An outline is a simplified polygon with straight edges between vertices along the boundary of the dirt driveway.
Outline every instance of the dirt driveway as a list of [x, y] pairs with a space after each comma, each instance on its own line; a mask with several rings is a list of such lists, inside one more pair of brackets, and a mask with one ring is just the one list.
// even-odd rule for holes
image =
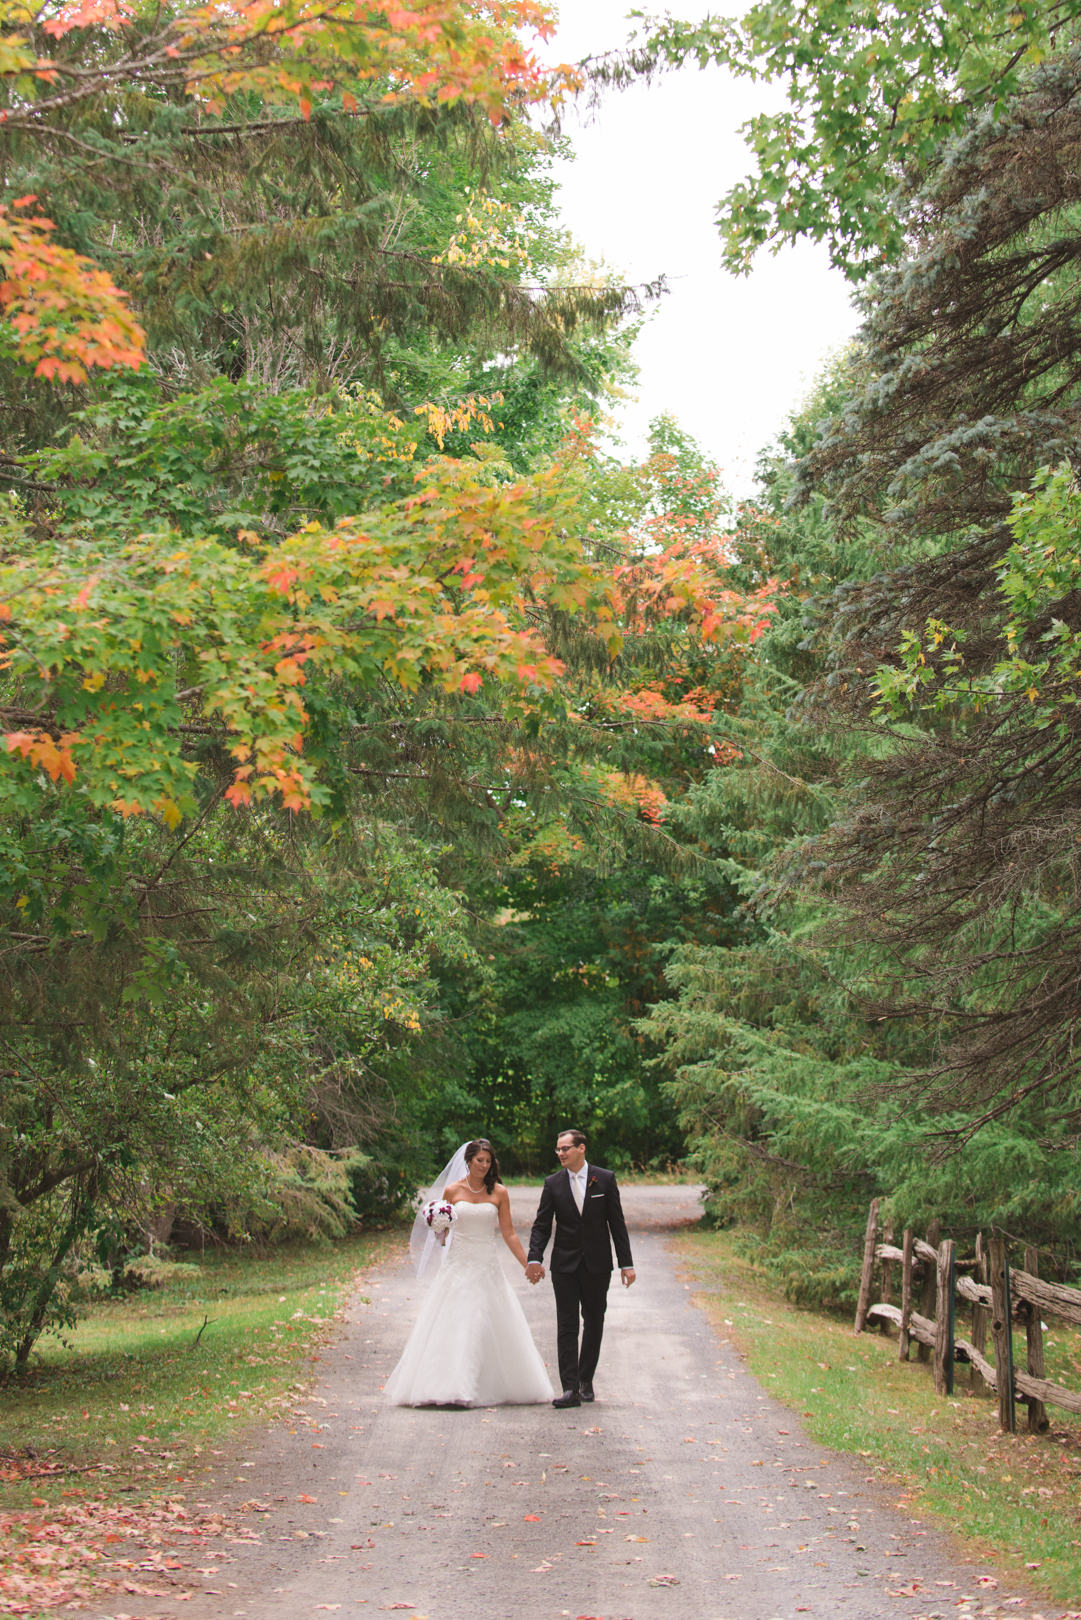
[[[237, 1452], [232, 1500], [263, 1500], [276, 1510], [259, 1525], [260, 1541], [229, 1547], [230, 1561], [208, 1565], [202, 1593], [167, 1610], [179, 1620], [240, 1616], [261, 1620], [396, 1610], [430, 1620], [792, 1620], [797, 1617], [1027, 1616], [1032, 1608], [941, 1534], [910, 1518], [851, 1459], [808, 1441], [795, 1415], [771, 1399], [695, 1308], [665, 1238], [697, 1215], [696, 1191], [683, 1187], [641, 1187], [623, 1193], [639, 1276], [632, 1290], [612, 1289], [595, 1405], [561, 1413], [546, 1406], [463, 1411], [390, 1409], [379, 1393], [415, 1318], [421, 1290], [405, 1263], [374, 1270], [348, 1311], [345, 1331], [317, 1365], [309, 1400], [297, 1401], [294, 1433], [280, 1426], [250, 1437], [248, 1453]], [[505, 1260], [543, 1355], [554, 1368], [555, 1312], [549, 1282], [530, 1289], [508, 1254]], [[524, 1237], [536, 1205], [535, 1189], [513, 1189], [515, 1221]]]

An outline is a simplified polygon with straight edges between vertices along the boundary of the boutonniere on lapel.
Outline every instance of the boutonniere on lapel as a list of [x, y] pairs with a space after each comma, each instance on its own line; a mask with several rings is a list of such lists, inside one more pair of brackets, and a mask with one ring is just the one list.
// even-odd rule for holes
[[590, 1187], [597, 1185], [597, 1181], [595, 1176], [591, 1176], [588, 1183]]

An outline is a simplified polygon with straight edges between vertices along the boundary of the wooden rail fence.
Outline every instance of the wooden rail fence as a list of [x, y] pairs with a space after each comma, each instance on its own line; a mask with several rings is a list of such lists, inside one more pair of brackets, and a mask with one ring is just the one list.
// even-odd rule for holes
[[[919, 1359], [932, 1362], [935, 1392], [952, 1395], [956, 1363], [969, 1363], [973, 1390], [994, 1392], [998, 1400], [1000, 1428], [1011, 1433], [1016, 1429], [1016, 1402], [1026, 1403], [1028, 1431], [1043, 1434], [1050, 1428], [1045, 1406], [1052, 1404], [1081, 1414], [1081, 1394], [1045, 1379], [1042, 1314], [1046, 1313], [1081, 1327], [1081, 1291], [1039, 1279], [1037, 1249], [1026, 1246], [1024, 1269], [1011, 1267], [1004, 1238], [992, 1237], [985, 1250], [980, 1234], [973, 1258], [958, 1259], [954, 1239], [940, 1240], [939, 1221], [932, 1222], [924, 1242], [906, 1229], [901, 1248], [894, 1245], [892, 1227], [887, 1226], [879, 1241], [879, 1200], [872, 1201], [868, 1218], [855, 1331], [861, 1334], [873, 1317], [886, 1333], [892, 1323], [900, 1329], [899, 1358], [908, 1362], [912, 1341], [917, 1342]], [[958, 1298], [971, 1305], [971, 1340], [956, 1337], [956, 1306]], [[1026, 1368], [1022, 1371], [1014, 1362], [1013, 1323], [1026, 1329]], [[892, 1302], [894, 1263], [901, 1264], [901, 1307]], [[994, 1346], [994, 1365], [985, 1357], [988, 1326]], [[872, 1303], [876, 1263], [879, 1267], [880, 1298]], [[914, 1308], [914, 1288], [919, 1282], [919, 1310]]]

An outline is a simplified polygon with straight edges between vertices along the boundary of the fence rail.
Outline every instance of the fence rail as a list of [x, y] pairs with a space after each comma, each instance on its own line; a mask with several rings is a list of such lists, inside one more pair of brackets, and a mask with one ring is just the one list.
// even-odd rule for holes
[[[894, 1245], [892, 1228], [887, 1227], [879, 1241], [879, 1199], [871, 1203], [867, 1224], [855, 1332], [862, 1333], [873, 1318], [885, 1332], [891, 1324], [899, 1328], [899, 1358], [908, 1362], [912, 1341], [917, 1342], [919, 1359], [932, 1362], [935, 1391], [952, 1395], [957, 1362], [969, 1364], [974, 1390], [994, 1392], [998, 1401], [1000, 1426], [1011, 1433], [1016, 1427], [1016, 1401], [1027, 1404], [1029, 1430], [1039, 1434], [1048, 1431], [1047, 1404], [1081, 1414], [1081, 1392], [1070, 1390], [1044, 1377], [1043, 1313], [1081, 1327], [1081, 1291], [1040, 1279], [1037, 1249], [1026, 1246], [1024, 1268], [1011, 1268], [1004, 1239], [992, 1237], [985, 1253], [981, 1234], [977, 1237], [975, 1256], [958, 1259], [954, 1239], [940, 1240], [939, 1222], [933, 1222], [924, 1241], [906, 1229], [901, 1247]], [[958, 1297], [972, 1307], [971, 1340], [956, 1336]], [[1026, 1329], [1026, 1370], [1014, 1366], [1013, 1323]], [[895, 1263], [901, 1264], [901, 1306], [892, 1303], [892, 1276]], [[880, 1298], [872, 1303], [876, 1265], [880, 1276]], [[988, 1327], [994, 1344], [994, 1363], [986, 1357]], [[920, 1283], [919, 1311], [914, 1304], [916, 1282]]]

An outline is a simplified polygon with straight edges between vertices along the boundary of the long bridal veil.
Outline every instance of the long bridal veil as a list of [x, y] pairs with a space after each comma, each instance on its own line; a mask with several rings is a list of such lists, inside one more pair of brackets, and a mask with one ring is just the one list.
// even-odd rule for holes
[[[435, 1273], [446, 1252], [446, 1245], [440, 1245], [424, 1218], [423, 1209], [426, 1204], [442, 1199], [446, 1186], [464, 1177], [467, 1169], [465, 1152], [468, 1142], [462, 1144], [444, 1169], [421, 1197], [421, 1204], [413, 1224], [410, 1239], [410, 1251], [418, 1279]], [[453, 1227], [447, 1238], [448, 1245], [453, 1236]]]

